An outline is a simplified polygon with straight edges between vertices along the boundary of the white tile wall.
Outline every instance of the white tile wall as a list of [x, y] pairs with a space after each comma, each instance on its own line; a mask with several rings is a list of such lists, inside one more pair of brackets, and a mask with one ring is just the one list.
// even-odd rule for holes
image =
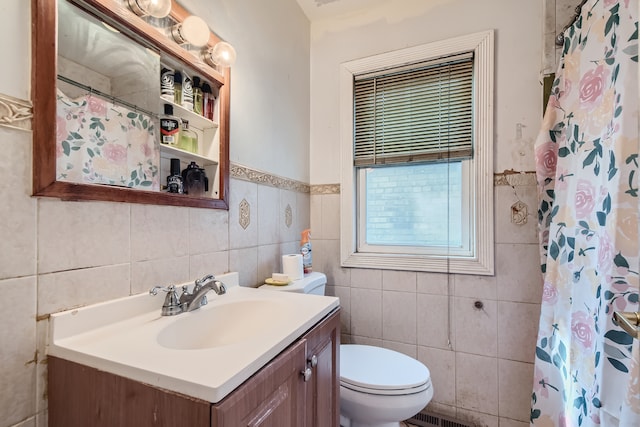
[[36, 230], [37, 200], [27, 197], [31, 192], [31, 145], [29, 133], [0, 127], [0, 141], [11, 141], [12, 150], [5, 150], [0, 158], [0, 168], [6, 175], [5, 179], [0, 180], [0, 192], [4, 200], [0, 204], [0, 251], [0, 280], [13, 277], [21, 277], [36, 274]]
[[131, 258], [135, 261], [139, 261], [171, 258], [189, 255], [189, 209], [171, 206], [135, 205], [131, 205]]
[[455, 406], [456, 402], [456, 390], [455, 381], [456, 373], [455, 352], [450, 350], [439, 349], [423, 346], [419, 346], [417, 359], [426, 365], [430, 371], [432, 384], [434, 389], [434, 394], [433, 401], [443, 404]]
[[367, 289], [351, 287], [351, 334], [367, 338], [382, 339], [382, 290]]
[[172, 284], [176, 285], [188, 281], [194, 277], [190, 272], [189, 265], [191, 259], [187, 256], [181, 256], [169, 259], [165, 258], [143, 261], [136, 261], [131, 263], [131, 294], [146, 292], [154, 286], [166, 286]]
[[0, 313], [0, 324], [13, 326], [0, 328], [0, 379], [0, 418], [2, 425], [11, 425], [23, 420], [35, 413], [36, 405], [36, 362], [35, 358], [36, 338], [36, 277], [31, 277], [0, 280], [0, 294], [6, 303]]
[[279, 225], [283, 210], [280, 210], [279, 189], [267, 186], [258, 186], [258, 210], [256, 218], [258, 227], [257, 229], [258, 235], [258, 244], [262, 245], [269, 244], [274, 244], [279, 242], [279, 234], [280, 232]]
[[417, 311], [415, 293], [391, 291], [382, 291], [382, 322], [383, 326], [382, 333], [382, 338], [385, 340], [395, 341], [408, 344], [416, 344], [416, 309]]
[[[501, 232], [502, 242], [496, 243], [496, 275], [482, 276], [367, 269], [345, 269], [340, 266], [339, 240], [326, 237], [334, 235], [328, 228], [334, 220], [326, 220], [316, 213], [311, 214], [312, 229], [320, 228], [322, 239], [314, 245], [314, 268], [327, 272], [329, 285], [328, 292], [340, 296], [342, 305], [342, 342], [382, 346], [408, 354], [414, 354], [430, 368], [434, 387], [434, 399], [427, 409], [439, 413], [485, 426], [522, 427], [529, 416], [529, 405], [533, 376], [532, 371], [542, 286], [539, 270], [538, 245], [532, 241], [534, 222], [519, 226], [503, 224], [506, 229]], [[499, 187], [495, 191], [504, 195], [496, 214], [510, 214], [513, 193], [533, 206], [531, 186]], [[325, 207], [324, 198], [336, 199], [337, 195], [313, 195], [311, 199], [313, 208]], [[476, 302], [483, 304], [481, 310], [475, 307]], [[526, 232], [516, 227], [532, 228]]]
[[[38, 231], [37, 235], [38, 273], [47, 273], [75, 269], [117, 264], [129, 262], [131, 253], [130, 240], [142, 240], [143, 236], [137, 239], [131, 233], [130, 206], [125, 204], [99, 202], [77, 203], [61, 203], [57, 200], [41, 199], [38, 202]], [[151, 252], [158, 249], [149, 246]]]
[[[454, 305], [455, 332], [454, 347], [456, 351], [486, 356], [497, 357], [497, 332], [498, 328], [497, 319], [497, 305], [496, 301], [456, 297]], [[479, 309], [474, 306], [478, 302], [484, 306]]]
[[77, 307], [122, 297], [130, 295], [130, 266], [128, 263], [74, 270], [39, 275], [38, 279], [37, 302], [37, 312], [39, 316], [55, 313]]
[[498, 415], [498, 360], [494, 357], [490, 357], [456, 352], [456, 373], [455, 377], [456, 391], [456, 406], [461, 409], [465, 409], [486, 414], [494, 415]]
[[522, 384], [530, 384], [534, 372], [533, 365], [529, 363], [525, 363], [501, 359], [499, 359], [498, 364], [499, 388], [499, 401], [500, 415], [505, 417], [524, 422], [529, 420], [531, 397], [531, 391], [522, 386]]

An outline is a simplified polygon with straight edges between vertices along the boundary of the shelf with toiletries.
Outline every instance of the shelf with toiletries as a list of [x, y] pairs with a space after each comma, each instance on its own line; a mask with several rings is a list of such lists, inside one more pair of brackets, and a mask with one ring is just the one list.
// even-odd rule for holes
[[201, 115], [187, 109], [181, 105], [175, 103], [162, 98], [161, 97], [160, 102], [164, 104], [169, 104], [173, 106], [174, 114], [180, 118], [188, 120], [190, 126], [203, 130], [208, 129], [217, 129], [219, 125], [216, 121], [211, 120]]
[[[160, 102], [163, 113], [160, 117], [160, 175], [166, 178], [166, 184], [161, 189], [166, 192], [184, 194], [194, 197], [218, 197], [217, 186], [219, 147], [217, 96], [219, 92], [218, 88], [189, 70], [171, 63], [162, 63], [160, 77]], [[209, 185], [210, 176], [214, 185]]]

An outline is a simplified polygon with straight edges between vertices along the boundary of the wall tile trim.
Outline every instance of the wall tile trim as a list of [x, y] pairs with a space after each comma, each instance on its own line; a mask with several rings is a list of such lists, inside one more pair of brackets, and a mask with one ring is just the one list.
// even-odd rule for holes
[[265, 172], [249, 168], [232, 162], [230, 165], [230, 177], [259, 184], [267, 185], [281, 189], [294, 191], [302, 193], [310, 193], [310, 186], [305, 183], [291, 179], [282, 177]]
[[322, 185], [312, 185], [310, 190], [312, 195], [323, 195], [336, 194], [340, 194], [340, 184], [326, 184]]
[[21, 130], [30, 131], [32, 128], [32, 116], [33, 118], [32, 104], [30, 101], [18, 99], [4, 94], [0, 94], [0, 126]]
[[537, 184], [535, 171], [522, 171], [506, 170], [501, 173], [494, 173], [494, 186], [536, 186]]
[[[537, 184], [535, 171], [523, 171], [505, 170], [504, 172], [494, 173], [494, 186], [534, 186]], [[321, 195], [340, 194], [340, 184], [323, 184], [321, 185], [310, 185], [310, 191], [311, 195]]]

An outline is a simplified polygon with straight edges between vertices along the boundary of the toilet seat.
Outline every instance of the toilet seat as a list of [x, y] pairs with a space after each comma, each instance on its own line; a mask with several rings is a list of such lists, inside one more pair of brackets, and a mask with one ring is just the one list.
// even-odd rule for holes
[[346, 344], [340, 346], [340, 383], [343, 387], [360, 392], [378, 395], [404, 395], [418, 393], [431, 388], [430, 373], [427, 367], [415, 359], [389, 349], [364, 345], [354, 345]]

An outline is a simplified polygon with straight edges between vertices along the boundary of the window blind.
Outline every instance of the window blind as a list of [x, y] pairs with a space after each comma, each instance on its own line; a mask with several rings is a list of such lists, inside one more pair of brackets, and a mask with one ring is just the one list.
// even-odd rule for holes
[[473, 90], [473, 56], [469, 53], [455, 57], [443, 58], [431, 62], [355, 77], [354, 86], [355, 129], [354, 142], [354, 166], [368, 166], [439, 160], [468, 158], [472, 156]]

